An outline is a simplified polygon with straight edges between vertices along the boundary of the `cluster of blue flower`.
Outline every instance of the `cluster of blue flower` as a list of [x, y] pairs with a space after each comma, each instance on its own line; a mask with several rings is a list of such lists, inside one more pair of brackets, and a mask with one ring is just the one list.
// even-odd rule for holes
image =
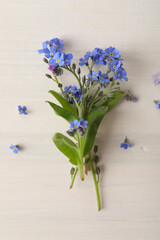
[[69, 132], [73, 132], [77, 130], [78, 130], [79, 135], [82, 136], [84, 135], [87, 128], [88, 121], [86, 121], [83, 119], [77, 120], [79, 119], [75, 119], [74, 122], [70, 122], [70, 127]]
[[60, 66], [66, 65], [66, 66], [70, 65], [71, 62], [73, 58], [73, 55], [71, 53], [67, 54], [66, 55], [63, 51], [62, 53], [62, 49], [64, 46], [63, 41], [57, 38], [55, 38], [48, 41], [46, 41], [42, 43], [42, 49], [38, 50], [38, 51], [41, 55], [42, 53], [46, 56], [45, 57], [49, 59], [49, 63], [50, 65], [55, 67]]
[[[95, 48], [91, 53], [90, 51], [85, 54], [84, 56], [85, 57], [80, 59], [79, 64], [80, 66], [84, 66], [84, 65], [88, 66], [89, 62], [89, 58], [90, 59], [97, 65], [99, 64], [103, 65], [107, 65], [107, 62], [111, 72], [116, 73], [112, 76], [116, 80], [121, 80], [123, 79], [127, 81], [128, 79], [126, 76], [126, 72], [124, 68], [122, 67], [123, 63], [121, 61], [124, 59], [121, 59], [119, 50], [113, 47], [110, 47], [103, 50], [99, 48]], [[89, 80], [93, 79], [94, 81], [100, 80], [100, 83], [103, 84], [106, 82], [109, 82], [109, 79], [106, 73], [102, 74], [101, 71], [98, 71], [97, 73], [94, 71], [91, 72], [93, 73], [88, 75]]]
[[69, 97], [71, 97], [71, 102], [75, 103], [75, 100], [77, 103], [80, 99], [82, 95], [82, 89], [78, 89], [76, 85], [71, 86], [70, 84], [70, 86], [66, 87], [68, 86], [64, 87], [64, 91], [63, 93], [67, 94], [66, 98]]

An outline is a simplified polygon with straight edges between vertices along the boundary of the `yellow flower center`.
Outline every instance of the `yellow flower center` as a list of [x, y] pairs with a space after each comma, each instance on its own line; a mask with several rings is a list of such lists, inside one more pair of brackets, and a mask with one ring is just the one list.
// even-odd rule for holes
[[23, 110], [20, 111], [23, 112]]
[[52, 51], [50, 54], [51, 55], [53, 55]]
[[77, 125], [74, 125], [74, 127], [77, 127]]
[[118, 78], [119, 77], [122, 75], [118, 74]]
[[57, 43], [55, 46], [56, 47], [58, 47]]
[[60, 62], [59, 58], [57, 61], [56, 59], [56, 63], [59, 63]]
[[104, 79], [102, 76], [101, 79]]
[[116, 69], [116, 66], [113, 66], [114, 69]]
[[114, 55], [111, 51], [110, 56], [114, 56]]
[[16, 147], [13, 148], [16, 150]]

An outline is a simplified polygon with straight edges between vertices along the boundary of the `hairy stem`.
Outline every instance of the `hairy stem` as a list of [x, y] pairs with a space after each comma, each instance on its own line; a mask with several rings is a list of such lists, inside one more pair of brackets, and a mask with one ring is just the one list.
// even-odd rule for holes
[[79, 84], [80, 88], [82, 88], [82, 83], [81, 85], [80, 79], [76, 73], [70, 68], [63, 66], [60, 67], [63, 68], [69, 71], [74, 75], [77, 80]]
[[94, 182], [96, 193], [97, 199], [98, 211], [102, 210], [101, 209], [101, 204], [99, 190], [98, 182], [96, 178], [96, 175], [95, 170], [93, 164], [93, 158], [90, 162], [91, 170], [92, 170], [92, 174]]
[[74, 181], [78, 171], [78, 167], [77, 166], [72, 177], [71, 184], [70, 185], [70, 189], [73, 187]]

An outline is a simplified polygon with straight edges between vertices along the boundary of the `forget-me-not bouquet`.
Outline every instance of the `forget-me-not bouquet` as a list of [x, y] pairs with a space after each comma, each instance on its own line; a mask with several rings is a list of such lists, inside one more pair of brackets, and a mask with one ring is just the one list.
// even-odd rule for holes
[[[69, 162], [73, 165], [70, 172], [71, 174], [71, 183], [70, 188], [72, 188], [77, 172], [83, 181], [85, 178], [85, 174], [87, 175], [88, 170], [91, 170], [95, 186], [98, 206], [99, 211], [101, 208], [101, 204], [99, 190], [99, 179], [100, 169], [98, 165], [98, 146], [94, 144], [97, 132], [100, 124], [105, 115], [115, 106], [120, 102], [124, 95], [124, 92], [120, 90], [119, 81], [123, 80], [127, 81], [126, 72], [123, 67], [123, 59], [121, 59], [120, 52], [115, 47], [110, 47], [105, 49], [95, 48], [92, 52], [88, 51], [83, 58], [80, 58], [78, 68], [73, 61], [73, 55], [70, 53], [66, 54], [63, 50], [64, 46], [63, 41], [57, 38], [42, 43], [42, 49], [38, 50], [39, 54], [44, 54], [44, 62], [48, 63], [48, 68], [51, 72], [51, 74], [46, 74], [46, 76], [54, 81], [59, 86], [59, 91], [50, 90], [50, 92], [60, 105], [58, 105], [53, 102], [47, 101], [57, 115], [63, 118], [68, 122], [66, 125], [66, 131], [69, 136], [68, 137], [60, 133], [56, 133], [53, 138], [53, 141], [59, 150], [68, 158]], [[75, 77], [75, 84], [67, 86], [65, 82], [61, 83], [59, 79], [61, 75], [65, 73], [66, 70]], [[86, 72], [86, 74], [82, 74], [82, 67], [87, 68], [83, 70]], [[98, 68], [104, 68], [102, 69], [98, 70]]]

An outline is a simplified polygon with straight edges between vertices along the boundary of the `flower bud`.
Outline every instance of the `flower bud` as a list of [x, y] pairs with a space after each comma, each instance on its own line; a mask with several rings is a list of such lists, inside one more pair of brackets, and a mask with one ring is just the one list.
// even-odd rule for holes
[[82, 78], [82, 80], [83, 84], [84, 84], [86, 80], [86, 76], [84, 75]]
[[99, 159], [98, 155], [95, 155], [94, 160], [95, 163], [98, 163]]
[[79, 69], [78, 67], [77, 72], [80, 76], [81, 71], [80, 67]]
[[88, 102], [90, 102], [92, 98], [92, 97], [91, 95], [88, 99]]
[[76, 64], [74, 62], [72, 65], [72, 69], [75, 70], [76, 68]]
[[98, 146], [96, 144], [94, 147], [94, 153], [97, 153], [98, 151]]
[[96, 167], [95, 171], [98, 176], [100, 173], [100, 168], [98, 167]]
[[58, 85], [59, 89], [60, 88], [63, 86], [60, 82]]
[[72, 167], [70, 171], [70, 174], [73, 175], [75, 171], [75, 168]]
[[74, 136], [74, 131], [71, 131], [69, 130], [65, 132], [67, 133], [67, 134], [72, 137]]
[[90, 160], [90, 158], [88, 156], [85, 160], [85, 164], [87, 164]]
[[45, 58], [44, 57], [43, 61], [48, 64], [48, 60]]
[[51, 79], [52, 78], [51, 75], [47, 74], [46, 73], [46, 77]]
[[100, 91], [98, 95], [99, 97], [103, 95], [103, 91], [102, 91], [101, 92]]
[[57, 76], [59, 76], [63, 74], [63, 69], [59, 67], [56, 67], [55, 71], [54, 69], [54, 74]]

